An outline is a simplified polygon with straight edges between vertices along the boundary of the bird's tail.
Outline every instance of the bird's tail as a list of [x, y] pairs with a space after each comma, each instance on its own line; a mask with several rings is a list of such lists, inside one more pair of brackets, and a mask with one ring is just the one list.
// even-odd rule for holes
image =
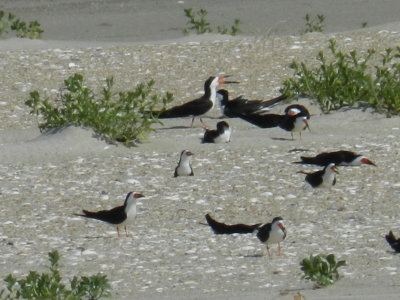
[[229, 234], [239, 233], [241, 234], [252, 233], [261, 225], [259, 224], [252, 225], [240, 224], [228, 225], [217, 221], [212, 218], [208, 213], [205, 217], [209, 226], [210, 226], [215, 234]]
[[287, 99], [287, 96], [285, 95], [281, 95], [277, 97], [272, 99], [263, 101], [262, 104], [263, 108], [267, 108], [272, 106], [282, 101], [283, 100]]
[[74, 213], [73, 215], [87, 218], [93, 218], [95, 217], [95, 213], [85, 210], [82, 210], [83, 214]]

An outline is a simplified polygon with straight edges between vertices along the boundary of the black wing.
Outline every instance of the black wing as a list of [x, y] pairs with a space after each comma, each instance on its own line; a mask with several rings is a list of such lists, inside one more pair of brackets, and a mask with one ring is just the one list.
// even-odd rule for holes
[[342, 151], [329, 152], [325, 152], [321, 153], [314, 157], [301, 157], [301, 162], [299, 163], [308, 164], [313, 164], [322, 166], [326, 166], [330, 164], [331, 163], [335, 163], [335, 165], [339, 165], [344, 162], [349, 163], [354, 160], [357, 156], [354, 152], [342, 150]]
[[207, 130], [204, 132], [203, 143], [214, 143], [215, 138], [217, 138], [219, 134], [220, 133], [216, 130]]
[[397, 251], [395, 252], [400, 252], [400, 240], [395, 238], [395, 237], [392, 231], [390, 231], [388, 235], [385, 236], [386, 240], [389, 244], [393, 250]]
[[257, 234], [257, 238], [263, 243], [264, 243], [268, 240], [270, 233], [272, 224], [271, 223], [267, 223], [265, 224], [259, 228]]
[[219, 222], [215, 220], [208, 214], [205, 216], [208, 224], [212, 229], [215, 234], [232, 234], [236, 233], [245, 234], [254, 232], [261, 224], [250, 225], [242, 224], [237, 224], [229, 225], [222, 223]]
[[175, 118], [192, 116], [196, 116], [204, 114], [209, 111], [212, 107], [212, 103], [210, 100], [201, 98], [183, 104], [178, 106], [173, 107], [163, 112], [158, 116], [160, 119], [167, 118]]
[[324, 171], [322, 170], [315, 172], [307, 175], [305, 179], [312, 187], [316, 187], [320, 185], [323, 181], [322, 176]]
[[279, 126], [279, 125], [286, 117], [285, 115], [271, 114], [254, 114], [246, 115], [243, 114], [239, 115], [240, 118], [261, 128], [271, 128]]
[[96, 212], [86, 211], [88, 210], [83, 210], [84, 215], [80, 215], [84, 217], [95, 219], [117, 225], [121, 223], [126, 220], [127, 216], [126, 217], [125, 209], [123, 206], [119, 206], [114, 208], [110, 210], [104, 210]]

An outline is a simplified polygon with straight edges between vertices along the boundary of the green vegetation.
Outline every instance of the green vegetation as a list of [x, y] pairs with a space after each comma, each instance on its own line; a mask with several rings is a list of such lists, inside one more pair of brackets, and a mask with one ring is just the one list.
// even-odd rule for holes
[[167, 104], [173, 100], [172, 94], [168, 93], [160, 99], [158, 95], [152, 93], [152, 89], [154, 81], [138, 84], [135, 90], [125, 92], [121, 91], [116, 94], [113, 90], [113, 78], [106, 79], [106, 86], [98, 96], [90, 89], [84, 86], [83, 76], [79, 74], [75, 74], [64, 81], [65, 86], [61, 91], [58, 97], [52, 103], [46, 99], [41, 99], [38, 91], [34, 91], [30, 93], [30, 98], [24, 103], [32, 109], [32, 113], [38, 116], [43, 122], [39, 121], [39, 127], [41, 131], [68, 125], [82, 126], [92, 128], [96, 134], [103, 138], [109, 143], [121, 142], [128, 146], [133, 146], [138, 140], [146, 138], [144, 134], [152, 130], [151, 125], [155, 123], [160, 123], [157, 117], [157, 113], [153, 112], [155, 107], [162, 103], [164, 109]]
[[7, 288], [0, 291], [0, 299], [47, 299], [56, 300], [60, 299], [77, 300], [83, 299], [94, 300], [110, 296], [110, 285], [105, 275], [98, 274], [88, 277], [80, 277], [74, 276], [70, 283], [70, 289], [65, 286], [62, 282], [63, 280], [58, 269], [58, 263], [61, 255], [56, 251], [52, 251], [48, 253], [50, 263], [49, 272], [40, 274], [34, 271], [30, 271], [26, 278], [22, 279], [18, 279], [9, 274], [4, 280], [7, 284]]
[[300, 34], [304, 34], [312, 32], [323, 32], [324, 30], [324, 26], [323, 24], [325, 20], [325, 16], [323, 15], [317, 15], [316, 17], [312, 18], [311, 17], [309, 14], [306, 14], [306, 16], [304, 18], [306, 22], [305, 29], [300, 30]]
[[338, 272], [338, 268], [347, 264], [344, 260], [336, 262], [334, 254], [330, 254], [328, 255], [315, 255], [317, 256], [310, 255], [310, 258], [306, 258], [302, 260], [301, 264], [301, 270], [304, 272], [303, 279], [314, 281], [317, 287], [321, 287], [334, 284], [338, 280], [340, 276]]
[[7, 18], [5, 17], [6, 13], [0, 9], [0, 37], [9, 32], [9, 28], [10, 29], [15, 32], [17, 37], [24, 38], [37, 39], [41, 38], [43, 31], [39, 22], [37, 21], [31, 21], [28, 23], [19, 19], [12, 13], [8, 13]]
[[398, 60], [400, 57], [400, 46], [395, 49], [388, 48], [384, 53], [380, 54], [380, 65], [370, 66], [369, 62], [376, 56], [376, 51], [370, 49], [362, 56], [354, 50], [349, 53], [344, 53], [337, 50], [336, 40], [330, 40], [329, 44], [329, 48], [332, 58], [329, 60], [324, 52], [320, 51], [317, 56], [318, 66], [314, 68], [309, 68], [304, 62], [300, 62], [293, 61], [290, 66], [294, 71], [294, 76], [284, 81], [281, 92], [288, 96], [301, 95], [310, 97], [316, 99], [320, 105], [323, 112], [327, 113], [345, 106], [353, 106], [357, 104], [360, 106], [370, 106], [374, 108], [378, 111], [384, 113], [388, 116], [400, 114], [400, 64]]
[[[194, 31], [196, 34], [200, 34], [209, 33], [213, 32], [213, 29], [210, 24], [205, 18], [208, 12], [204, 9], [200, 9], [198, 12], [193, 12], [192, 8], [184, 9], [185, 16], [189, 19], [187, 23], [190, 27], [182, 31], [186, 35], [190, 33], [190, 31]], [[235, 19], [233, 24], [230, 29], [224, 26], [217, 26], [217, 32], [221, 34], [229, 34], [233, 36], [241, 32], [240, 31], [239, 27], [240, 23], [240, 19]]]

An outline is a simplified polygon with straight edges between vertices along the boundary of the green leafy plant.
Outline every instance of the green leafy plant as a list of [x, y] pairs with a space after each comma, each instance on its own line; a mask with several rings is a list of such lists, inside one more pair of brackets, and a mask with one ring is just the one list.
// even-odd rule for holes
[[303, 62], [299, 62], [293, 61], [290, 66], [294, 71], [294, 76], [284, 81], [281, 92], [288, 96], [301, 95], [310, 97], [316, 99], [324, 113], [327, 113], [345, 106], [353, 106], [357, 104], [360, 106], [369, 106], [374, 107], [377, 111], [385, 113], [389, 116], [395, 114], [400, 114], [400, 64], [397, 59], [400, 58], [400, 46], [395, 49], [390, 48], [380, 55], [381, 63], [372, 67], [369, 62], [376, 56], [376, 50], [370, 49], [362, 56], [354, 50], [348, 53], [338, 52], [336, 41], [330, 39], [329, 44], [330, 55], [320, 51], [317, 56], [318, 67], [310, 68]]
[[319, 15], [319, 14], [315, 17], [312, 18], [309, 14], [306, 14], [306, 16], [304, 18], [306, 22], [305, 29], [300, 30], [300, 34], [304, 34], [312, 32], [323, 32], [324, 30], [324, 26], [325, 16], [323, 15]]
[[9, 29], [16, 32], [17, 37], [24, 38], [37, 39], [41, 38], [41, 34], [43, 33], [43, 29], [38, 21], [31, 21], [27, 24], [26, 22], [19, 19], [12, 13], [8, 13], [8, 19], [5, 18], [5, 12], [1, 10], [0, 13], [0, 37], [4, 34], [9, 32]]
[[110, 296], [110, 291], [111, 287], [105, 275], [98, 274], [88, 277], [78, 277], [74, 276], [70, 283], [70, 289], [64, 284], [58, 268], [58, 264], [60, 257], [59, 252], [55, 250], [48, 253], [50, 263], [49, 272], [40, 274], [34, 271], [30, 271], [26, 278], [18, 279], [9, 274], [4, 280], [7, 284], [7, 288], [0, 291], [0, 299], [49, 299], [56, 300], [60, 299], [77, 300], [83, 299], [94, 300]]
[[68, 125], [72, 125], [92, 128], [96, 134], [103, 138], [109, 143], [121, 142], [128, 146], [132, 146], [138, 141], [145, 138], [146, 133], [153, 130], [151, 127], [154, 123], [160, 123], [157, 113], [153, 112], [155, 107], [161, 103], [164, 109], [167, 104], [173, 100], [172, 93], [166, 93], [160, 100], [160, 96], [151, 92], [155, 81], [138, 84], [133, 91], [122, 91], [115, 93], [113, 90], [114, 78], [106, 78], [106, 85], [103, 89], [100, 95], [96, 95], [91, 89], [85, 86], [83, 76], [79, 74], [74, 74], [64, 81], [64, 87], [58, 96], [53, 102], [46, 99], [41, 99], [38, 91], [34, 91], [30, 93], [30, 98], [24, 103], [32, 109], [32, 113], [38, 116], [39, 122], [39, 127], [41, 131]]
[[321, 287], [334, 284], [338, 280], [340, 276], [337, 269], [347, 264], [344, 260], [337, 262], [333, 253], [328, 255], [318, 255], [314, 256], [312, 255], [308, 258], [303, 259], [301, 263], [301, 270], [305, 273], [301, 278], [314, 281], [317, 287]]
[[[192, 8], [188, 8], [184, 10], [185, 16], [189, 19], [187, 23], [190, 27], [183, 30], [183, 33], [186, 35], [193, 31], [197, 34], [211, 33], [213, 30], [209, 22], [205, 18], [208, 12], [206, 9], [201, 9], [195, 13]], [[224, 26], [217, 26], [217, 32], [221, 34], [226, 34], [235, 35], [240, 33], [239, 25], [241, 23], [239, 19], [235, 19], [233, 24], [229, 30]]]

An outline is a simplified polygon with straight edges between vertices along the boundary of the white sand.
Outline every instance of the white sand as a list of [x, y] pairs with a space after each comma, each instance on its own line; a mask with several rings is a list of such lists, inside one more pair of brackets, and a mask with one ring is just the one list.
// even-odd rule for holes
[[[321, 0], [329, 20], [330, 31], [355, 29], [362, 20], [383, 27], [332, 34], [268, 37], [266, 18], [254, 14], [266, 8], [263, 0], [246, 10], [231, 2], [224, 16], [230, 21], [235, 15], [244, 20], [256, 37], [189, 37], [176, 43], [156, 41], [142, 45], [136, 40], [172, 39], [181, 36], [175, 26], [185, 26], [184, 21], [173, 26], [164, 15], [167, 11], [177, 20], [184, 7], [175, 1], [168, 2], [146, 1], [147, 25], [120, 32], [117, 25], [122, 20], [138, 20], [128, 14], [142, 9], [124, 9], [128, 2], [116, 1], [120, 6], [100, 6], [97, 2], [59, 1], [52, 7], [52, 1], [42, 1], [28, 11], [29, 1], [3, 1], [0, 9], [12, 9], [19, 15], [42, 20], [46, 32], [44, 41], [0, 40], [0, 61], [5, 71], [0, 74], [0, 117], [2, 121], [0, 127], [0, 278], [10, 273], [21, 276], [32, 270], [45, 271], [47, 252], [55, 248], [62, 254], [61, 271], [66, 278], [103, 272], [111, 280], [113, 298], [158, 299], [291, 299], [298, 291], [309, 299], [398, 299], [399, 263], [383, 238], [390, 229], [400, 235], [397, 207], [400, 191], [398, 170], [400, 117], [389, 118], [373, 112], [350, 109], [324, 115], [306, 99], [302, 99], [314, 115], [310, 122], [312, 133], [304, 132], [302, 141], [290, 141], [290, 134], [280, 129], [263, 130], [237, 119], [227, 119], [233, 128], [232, 142], [226, 145], [200, 144], [202, 128], [187, 129], [190, 119], [168, 120], [136, 148], [108, 145], [94, 138], [89, 130], [69, 128], [51, 134], [41, 135], [37, 128], [35, 119], [24, 104], [29, 92], [36, 89], [48, 96], [54, 97], [66, 77], [75, 72], [83, 73], [90, 87], [101, 88], [106, 76], [115, 76], [117, 89], [131, 89], [135, 83], [154, 78], [157, 90], [174, 92], [177, 104], [199, 95], [206, 77], [220, 73], [233, 74], [242, 84], [228, 87], [233, 95], [242, 94], [253, 99], [277, 96], [281, 81], [291, 74], [288, 65], [292, 59], [312, 61], [319, 49], [326, 49], [328, 39], [334, 37], [344, 50], [395, 47], [400, 41], [400, 24], [383, 24], [397, 19], [398, 1], [385, 2], [377, 6], [375, 1], [348, 2], [333, 7]], [[378, 165], [339, 169], [337, 186], [327, 190], [303, 189], [304, 176], [296, 171], [318, 169], [308, 166], [292, 165], [301, 156], [345, 148], [365, 154]], [[268, 222], [277, 215], [284, 217], [288, 233], [282, 257], [258, 257], [264, 249], [254, 236], [215, 236], [203, 223], [206, 212], [227, 223], [249, 223]], [[133, 238], [117, 238], [113, 228], [100, 223], [71, 216], [83, 208], [95, 210], [119, 206], [130, 189], [147, 195], [139, 204], [139, 212], [135, 225], [129, 228]], [[332, 287], [313, 291], [312, 284], [301, 280], [299, 260], [316, 253], [335, 253], [338, 259], [345, 259], [349, 264], [339, 271], [344, 277]], [[181, 149], [189, 149], [195, 153], [193, 160], [195, 177], [173, 178], [173, 171]], [[291, 20], [318, 9], [313, 2], [302, 3], [300, 11], [292, 0]], [[297, 33], [298, 27], [295, 22], [282, 27], [283, 33]], [[204, 120], [213, 127], [218, 121], [219, 112]], [[275, 106], [273, 112], [282, 112], [286, 104]], [[290, 10], [281, 8], [281, 19]], [[378, 21], [379, 12], [388, 13]], [[148, 18], [153, 12], [160, 18]], [[196, 7], [186, 0], [187, 7]]]

